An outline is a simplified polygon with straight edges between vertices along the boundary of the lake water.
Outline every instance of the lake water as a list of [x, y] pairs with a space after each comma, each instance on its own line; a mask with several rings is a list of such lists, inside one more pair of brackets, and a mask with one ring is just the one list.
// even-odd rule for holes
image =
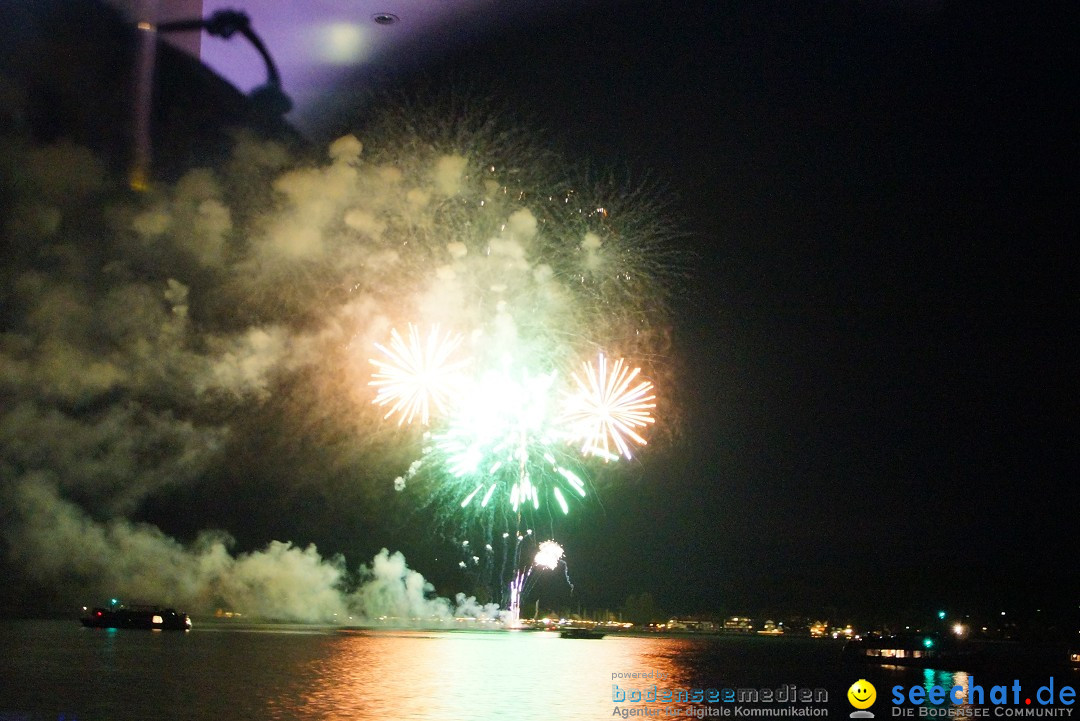
[[[894, 684], [951, 686], [968, 675], [917, 669], [846, 668], [840, 663], [841, 643], [806, 639], [750, 637], [608, 637], [602, 640], [565, 640], [552, 633], [496, 632], [350, 631], [305, 627], [243, 627], [200, 625], [189, 633], [83, 629], [75, 621], [22, 621], [0, 623], [0, 721], [228, 720], [303, 719], [325, 720], [398, 719], [449, 719], [463, 721], [497, 719], [610, 719], [615, 709], [645, 706], [613, 703], [613, 683], [623, 690], [638, 688], [777, 688], [787, 685], [828, 691], [828, 703], [816, 704], [828, 718], [847, 719], [851, 710], [845, 691], [862, 674], [878, 688], [877, 719], [889, 718], [889, 690]], [[652, 673], [654, 679], [612, 678], [612, 673]], [[990, 675], [978, 683], [1011, 683], [1012, 675]], [[1079, 686], [1077, 673], [1066, 670], [1058, 682]], [[664, 704], [687, 712], [710, 704]]]

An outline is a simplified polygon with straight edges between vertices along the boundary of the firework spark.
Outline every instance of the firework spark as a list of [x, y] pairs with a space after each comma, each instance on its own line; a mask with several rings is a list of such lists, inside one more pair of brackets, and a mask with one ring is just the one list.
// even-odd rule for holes
[[539, 510], [542, 502], [556, 502], [565, 515], [569, 512], [568, 495], [585, 498], [587, 484], [576, 467], [583, 456], [596, 456], [608, 461], [630, 456], [630, 444], [645, 445], [645, 439], [635, 430], [655, 421], [649, 411], [655, 407], [652, 382], [638, 379], [639, 369], [629, 369], [621, 358], [610, 367], [603, 353], [596, 364], [584, 363], [585, 379], [572, 374], [576, 392], [570, 392], [567, 379], [555, 372], [533, 373], [515, 366], [506, 356], [496, 367], [473, 377], [458, 376], [453, 392], [438, 397], [442, 417], [431, 433], [432, 442], [425, 452], [425, 465], [445, 471], [439, 484], [455, 497], [461, 508], [486, 509], [492, 501], [509, 506], [515, 513], [523, 509]]
[[638, 378], [641, 368], [630, 369], [621, 357], [609, 368], [607, 358], [600, 352], [596, 366], [589, 362], [582, 363], [582, 375], [573, 374], [577, 392], [567, 399], [566, 421], [570, 424], [572, 436], [582, 443], [580, 452], [613, 461], [620, 455], [628, 459], [632, 457], [630, 444], [645, 445], [646, 441], [637, 430], [655, 422], [651, 412], [656, 406], [652, 382]]
[[534, 559], [534, 566], [551, 570], [555, 569], [565, 553], [562, 546], [552, 539], [541, 543]]
[[375, 344], [388, 360], [373, 359], [369, 361], [378, 369], [369, 385], [379, 388], [374, 403], [381, 406], [391, 406], [383, 418], [398, 414], [398, 424], [412, 423], [418, 414], [423, 425], [430, 424], [433, 406], [439, 413], [445, 413], [466, 361], [449, 361], [463, 337], [447, 332], [443, 334], [437, 325], [431, 328], [425, 340], [417, 327], [410, 323], [408, 327], [408, 342], [393, 328], [389, 346]]
[[[553, 540], [549, 540], [540, 543], [532, 564], [527, 567], [516, 572], [509, 586], [509, 600], [508, 609], [510, 616], [510, 626], [519, 626], [521, 601], [532, 573], [537, 568], [548, 570], [554, 570], [563, 561], [564, 550], [560, 544]], [[519, 544], [522, 539], [519, 535]], [[569, 584], [569, 575], [567, 579]]]
[[463, 509], [475, 502], [485, 509], [493, 499], [508, 504], [515, 513], [523, 507], [537, 510], [549, 493], [567, 513], [565, 498], [557, 486], [561, 484], [581, 496], [585, 496], [585, 485], [578, 475], [563, 467], [558, 458], [566, 456], [566, 438], [556, 422], [558, 417], [555, 373], [534, 374], [515, 372], [505, 360], [502, 368], [484, 374], [457, 399], [458, 404], [450, 413], [446, 427], [434, 435], [433, 449], [448, 472], [445, 482], [460, 489], [464, 497], [460, 504]]

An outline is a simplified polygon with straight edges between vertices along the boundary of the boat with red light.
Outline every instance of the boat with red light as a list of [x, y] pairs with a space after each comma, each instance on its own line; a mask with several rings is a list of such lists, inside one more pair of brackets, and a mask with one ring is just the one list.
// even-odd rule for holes
[[133, 606], [118, 606], [110, 608], [93, 608], [81, 620], [82, 625], [89, 628], [161, 630], [190, 630], [192, 624], [188, 615], [171, 608], [163, 608], [156, 606], [131, 605]]

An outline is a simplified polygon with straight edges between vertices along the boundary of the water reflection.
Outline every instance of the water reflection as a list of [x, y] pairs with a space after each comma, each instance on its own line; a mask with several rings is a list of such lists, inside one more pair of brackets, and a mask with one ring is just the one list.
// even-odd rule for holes
[[[694, 640], [610, 637], [601, 641], [561, 639], [554, 633], [458, 633], [404, 632], [342, 635], [333, 642], [333, 650], [314, 663], [306, 692], [298, 698], [279, 696], [271, 702], [272, 714], [328, 720], [391, 718], [408, 719], [452, 718], [464, 721], [509, 718], [594, 719], [612, 715], [612, 683], [624, 688], [686, 687], [692, 682], [690, 668], [679, 660], [691, 653]], [[636, 673], [653, 673], [653, 678], [612, 678], [612, 674]], [[663, 706], [687, 707], [686, 703]]]
[[[969, 677], [966, 672], [941, 671], [928, 668], [923, 670], [923, 686], [926, 692], [926, 706], [947, 706], [959, 708], [968, 706], [968, 685]], [[930, 691], [935, 685], [945, 690], [945, 694], [940, 703], [932, 703], [930, 699]], [[964, 701], [960, 704], [954, 704], [950, 696], [950, 692], [956, 686], [961, 686], [964, 690], [957, 695]]]

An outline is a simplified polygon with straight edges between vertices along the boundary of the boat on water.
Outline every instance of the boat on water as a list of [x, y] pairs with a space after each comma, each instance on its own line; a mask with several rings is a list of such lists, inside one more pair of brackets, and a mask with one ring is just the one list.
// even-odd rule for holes
[[900, 634], [851, 640], [846, 644], [843, 654], [846, 661], [875, 665], [888, 665], [933, 668], [947, 670], [966, 670], [1009, 667], [1058, 667], [1073, 663], [1073, 654], [1061, 644], [1049, 643], [1023, 643], [1011, 641], [971, 640], [954, 639], [936, 634]]
[[574, 627], [560, 629], [560, 638], [583, 639], [600, 639], [604, 637], [604, 633], [593, 629]]
[[138, 629], [153, 630], [176, 630], [185, 631], [190, 629], [192, 625], [188, 615], [170, 608], [163, 609], [157, 606], [119, 606], [110, 608], [93, 608], [80, 620], [83, 626], [90, 628]]

